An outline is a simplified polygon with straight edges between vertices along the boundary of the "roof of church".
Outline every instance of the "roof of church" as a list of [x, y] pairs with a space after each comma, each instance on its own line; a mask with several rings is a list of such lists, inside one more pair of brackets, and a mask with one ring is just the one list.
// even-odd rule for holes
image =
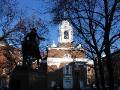
[[49, 51], [51, 49], [64, 50], [79, 50], [77, 51], [82, 50], [84, 51], [84, 49], [83, 49], [81, 44], [80, 44], [76, 46], [75, 46], [71, 43], [59, 43], [58, 45], [56, 44], [55, 43], [54, 41], [53, 44], [48, 47]]

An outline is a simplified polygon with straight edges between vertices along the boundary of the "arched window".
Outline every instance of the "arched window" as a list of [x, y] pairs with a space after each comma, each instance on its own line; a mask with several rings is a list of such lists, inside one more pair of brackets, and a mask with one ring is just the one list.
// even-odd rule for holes
[[69, 33], [70, 32], [66, 31], [64, 33], [64, 39], [69, 39]]

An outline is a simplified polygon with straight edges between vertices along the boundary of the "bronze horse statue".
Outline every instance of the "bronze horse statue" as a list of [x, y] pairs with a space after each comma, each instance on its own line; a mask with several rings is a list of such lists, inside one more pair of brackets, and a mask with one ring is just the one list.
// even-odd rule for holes
[[40, 54], [39, 47], [39, 40], [41, 40], [45, 39], [38, 36], [35, 28], [32, 28], [31, 32], [26, 35], [23, 42], [22, 41], [22, 46], [23, 60], [23, 65], [29, 65], [31, 67], [33, 61], [37, 60], [37, 64], [39, 68], [39, 59], [43, 60], [42, 59], [42, 58]]

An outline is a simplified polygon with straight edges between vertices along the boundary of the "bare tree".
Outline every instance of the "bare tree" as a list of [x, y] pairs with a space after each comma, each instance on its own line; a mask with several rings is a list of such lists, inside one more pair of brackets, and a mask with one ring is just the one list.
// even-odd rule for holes
[[26, 34], [30, 32], [32, 28], [35, 28], [36, 29], [39, 36], [40, 37], [47, 37], [48, 32], [48, 28], [47, 27], [41, 19], [41, 18], [38, 17], [34, 15], [32, 15], [32, 16], [24, 18], [20, 18], [16, 24], [12, 29], [15, 31], [13, 33], [12, 31], [9, 35], [11, 36], [9, 37], [8, 37], [7, 41], [13, 45], [17, 47], [20, 45], [21, 45], [21, 41], [23, 41], [24, 37], [25, 35], [26, 37]]
[[16, 0], [0, 0], [0, 25], [2, 36], [1, 34], [0, 40], [6, 39], [4, 38], [8, 36], [6, 35], [10, 35], [8, 34], [12, 32], [13, 24], [15, 20], [16, 14]]
[[5, 57], [3, 62], [4, 62], [6, 63], [2, 63], [2, 67], [1, 65], [0, 68], [9, 68], [10, 71], [7, 73], [11, 74], [10, 73], [14, 67], [17, 63], [19, 59], [17, 57], [19, 56], [22, 60], [22, 55], [17, 55], [19, 54], [17, 53], [22, 54], [20, 50], [21, 42], [26, 34], [29, 32], [30, 32], [31, 28], [33, 28], [33, 27], [37, 29], [38, 35], [42, 37], [46, 37], [48, 30], [46, 26], [41, 19], [37, 17], [34, 15], [30, 17], [25, 17], [27, 18], [20, 16], [17, 15], [21, 13], [18, 13], [17, 5], [17, 1], [15, 0], [0, 0], [0, 33], [2, 33], [0, 37], [0, 43], [4, 42], [5, 43], [5, 47], [0, 47], [0, 52], [4, 54], [1, 54]]
[[[111, 52], [115, 49], [111, 48], [116, 45], [117, 42], [118, 44], [120, 37], [120, 32], [119, 28], [120, 16], [119, 11], [120, 13], [120, 1], [118, 0], [52, 0], [53, 2], [52, 12], [54, 16], [54, 21], [57, 22], [58, 22], [64, 19], [68, 19], [70, 21], [74, 28], [77, 32], [80, 40], [83, 45], [84, 43], [84, 47], [87, 51], [87, 56], [93, 60], [94, 60], [95, 66], [96, 67], [96, 63], [98, 63], [99, 67], [100, 77], [101, 77], [100, 82], [102, 83], [102, 90], [105, 89], [104, 74], [102, 63], [101, 58], [102, 60], [102, 54], [104, 53], [106, 54], [106, 58], [109, 75], [109, 88], [110, 90], [114, 90], [114, 84], [113, 72], [111, 57]], [[98, 88], [99, 89], [100, 89], [99, 84], [97, 84]], [[96, 68], [95, 67], [95, 69], [96, 72]], [[96, 77], [98, 77], [97, 74]], [[99, 80], [97, 80], [98, 81], [99, 83]]]
[[[12, 71], [18, 63], [22, 61], [22, 55], [20, 47], [21, 47], [21, 42], [26, 34], [29, 32], [30, 32], [31, 28], [33, 28], [33, 27], [37, 29], [37, 32], [40, 37], [46, 37], [48, 30], [46, 26], [41, 19], [35, 16], [27, 17], [26, 18], [21, 15], [18, 10], [17, 4], [17, 0], [0, 0], [0, 58], [1, 56], [0, 63], [0, 78], [3, 72], [4, 74], [4, 71], [6, 75], [10, 75]], [[2, 45], [3, 43], [4, 45], [4, 46]]]

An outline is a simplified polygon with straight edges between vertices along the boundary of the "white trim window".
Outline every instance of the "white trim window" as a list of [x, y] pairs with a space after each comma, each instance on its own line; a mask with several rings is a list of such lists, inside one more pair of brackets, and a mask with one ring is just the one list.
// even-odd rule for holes
[[69, 39], [69, 31], [65, 30], [67, 31], [64, 31], [64, 39]]
[[63, 69], [63, 74], [66, 75], [72, 75], [72, 66], [68, 65], [66, 65]]

